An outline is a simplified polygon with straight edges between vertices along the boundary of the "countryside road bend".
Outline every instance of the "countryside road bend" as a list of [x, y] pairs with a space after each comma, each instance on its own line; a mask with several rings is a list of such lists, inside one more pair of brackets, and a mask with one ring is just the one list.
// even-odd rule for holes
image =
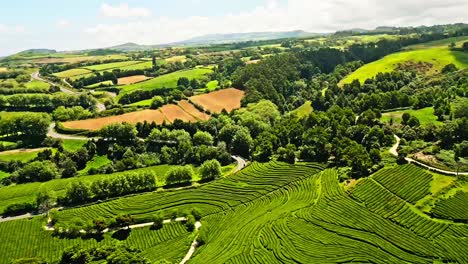
[[[457, 176], [460, 175], [468, 175], [468, 172], [456, 172], [439, 169], [425, 164], [411, 158], [406, 157], [405, 160], [409, 163], [413, 163], [430, 170], [444, 174]], [[396, 143], [391, 147], [389, 151], [393, 156], [398, 157], [398, 150], [401, 140], [398, 136], [394, 134], [395, 140], [396, 138]]]

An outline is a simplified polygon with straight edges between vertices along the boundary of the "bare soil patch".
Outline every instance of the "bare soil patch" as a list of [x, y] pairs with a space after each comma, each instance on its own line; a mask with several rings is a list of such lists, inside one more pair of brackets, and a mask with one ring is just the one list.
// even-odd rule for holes
[[190, 115], [186, 112], [180, 107], [176, 105], [172, 104], [169, 104], [164, 106], [160, 108], [161, 111], [169, 122], [173, 122], [178, 119], [187, 122], [196, 122], [197, 120], [194, 116]]
[[134, 124], [146, 121], [150, 123], [154, 121], [158, 124], [161, 124], [165, 121], [167, 121], [164, 114], [158, 109], [156, 110], [146, 110], [134, 112], [116, 116], [104, 117], [102, 118], [83, 120], [66, 122], [62, 125], [67, 128], [76, 129], [92, 130], [93, 131], [98, 130], [110, 124], [115, 123], [120, 123], [125, 122]]
[[211, 117], [209, 115], [200, 111], [192, 104], [189, 101], [185, 100], [181, 100], [183, 101], [179, 101], [178, 105], [186, 112], [194, 117], [199, 120], [207, 120]]
[[192, 102], [204, 108], [202, 109], [208, 110], [213, 113], [220, 113], [224, 109], [229, 112], [230, 112], [241, 107], [241, 100], [244, 96], [245, 92], [234, 88], [229, 88], [210, 93], [201, 95], [194, 96], [189, 98], [191, 102]]
[[118, 80], [118, 85], [127, 85], [136, 83], [144, 81], [150, 79], [150, 78], [143, 75], [135, 75], [137, 76], [132, 76], [120, 78]]
[[426, 62], [420, 62], [422, 61], [417, 62], [413, 61], [407, 61], [403, 63], [398, 63], [396, 70], [409, 71], [414, 72], [418, 74], [425, 74], [429, 72], [432, 69], [434, 65], [430, 63]]

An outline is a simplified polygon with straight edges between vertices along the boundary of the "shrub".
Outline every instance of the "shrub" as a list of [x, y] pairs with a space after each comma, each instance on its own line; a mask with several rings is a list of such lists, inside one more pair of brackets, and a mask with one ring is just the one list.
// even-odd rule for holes
[[186, 166], [182, 167], [177, 167], [170, 170], [167, 174], [166, 180], [167, 184], [179, 184], [188, 183], [192, 181], [193, 173], [193, 169], [189, 166]]
[[221, 164], [216, 160], [209, 160], [207, 161], [206, 161], [201, 165], [200, 170], [202, 180], [212, 180], [221, 177]]

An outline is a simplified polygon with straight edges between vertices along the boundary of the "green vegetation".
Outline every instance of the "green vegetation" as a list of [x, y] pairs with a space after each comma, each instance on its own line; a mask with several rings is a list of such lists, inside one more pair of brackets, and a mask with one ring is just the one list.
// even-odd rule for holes
[[300, 119], [302, 119], [306, 117], [312, 113], [313, 111], [313, 109], [310, 101], [307, 101], [301, 106], [291, 112], [291, 114], [295, 115]]
[[379, 72], [390, 72], [394, 70], [398, 67], [398, 64], [402, 64], [406, 62], [411, 62], [416, 63], [423, 62], [428, 63], [431, 65], [427, 73], [437, 73], [441, 71], [444, 66], [453, 63], [457, 68], [462, 69], [468, 67], [468, 54], [458, 51], [451, 51], [446, 47], [444, 48], [434, 48], [410, 51], [405, 51], [389, 55], [377, 61], [365, 65], [342, 80], [341, 80], [339, 85], [341, 86], [347, 83], [351, 83], [352, 81], [357, 79], [362, 83], [367, 79], [375, 77]]
[[113, 63], [101, 64], [90, 66], [86, 66], [82, 68], [90, 70], [95, 71], [101, 71], [113, 69], [118, 68], [122, 68], [127, 66], [140, 64], [146, 62], [140, 61], [125, 61], [121, 62], [117, 62]]
[[180, 71], [160, 76], [161, 77], [154, 78], [150, 80], [135, 84], [124, 86], [121, 89], [120, 95], [132, 92], [136, 90], [149, 90], [157, 88], [162, 88], [164, 87], [169, 88], [173, 88], [177, 87], [177, 82], [181, 77], [185, 77], [189, 79], [201, 79], [206, 75], [212, 72], [212, 70], [204, 68]]
[[421, 125], [431, 124], [440, 125], [443, 123], [437, 120], [437, 116], [434, 115], [434, 108], [432, 107], [423, 108], [423, 109], [413, 110], [414, 109], [403, 110], [391, 112], [383, 113], [381, 118], [380, 120], [384, 122], [390, 122], [390, 120], [393, 120], [393, 122], [401, 123], [402, 121], [402, 116], [405, 112], [417, 118], [419, 121]]
[[468, 192], [458, 191], [454, 196], [438, 201], [431, 212], [433, 214], [437, 217], [458, 221], [462, 221], [466, 223], [468, 222]]
[[54, 74], [56, 77], [63, 78], [67, 78], [91, 73], [91, 71], [90, 70], [77, 68], [78, 69], [72, 69], [61, 72]]
[[35, 158], [36, 158], [38, 153], [44, 150], [43, 148], [39, 149], [24, 149], [1, 152], [0, 153], [0, 160], [3, 161], [18, 161], [27, 162]]
[[72, 152], [74, 152], [78, 150], [84, 146], [86, 144], [87, 140], [81, 140], [69, 139], [65, 139], [63, 140], [62, 141], [62, 145], [64, 149], [64, 150]]

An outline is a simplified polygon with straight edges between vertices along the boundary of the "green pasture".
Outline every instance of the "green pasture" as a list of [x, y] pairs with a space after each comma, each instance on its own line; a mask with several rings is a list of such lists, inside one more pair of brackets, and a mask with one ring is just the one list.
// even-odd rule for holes
[[420, 122], [421, 125], [431, 124], [440, 125], [443, 123], [439, 121], [438, 121], [436, 116], [434, 115], [434, 111], [433, 107], [429, 107], [415, 110], [411, 109], [391, 112], [385, 113], [383, 113], [381, 118], [380, 120], [384, 122], [390, 122], [391, 118], [394, 121], [392, 122], [401, 123], [402, 119], [402, 115], [405, 113], [409, 113], [411, 116], [415, 116]]

